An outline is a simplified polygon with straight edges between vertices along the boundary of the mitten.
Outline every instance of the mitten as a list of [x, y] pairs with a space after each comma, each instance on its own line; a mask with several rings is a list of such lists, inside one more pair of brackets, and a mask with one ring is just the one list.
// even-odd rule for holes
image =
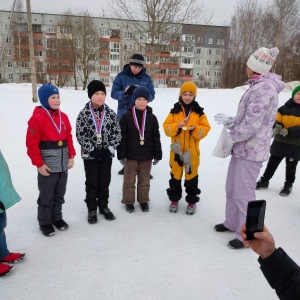
[[125, 92], [126, 95], [132, 95], [134, 90], [136, 87], [135, 85], [130, 85], [129, 87]]
[[160, 161], [158, 159], [154, 159], [153, 161], [153, 165], [155, 165]]
[[187, 174], [191, 174], [191, 165], [190, 154], [190, 150], [187, 150], [187, 151], [183, 153], [182, 158], [183, 156], [183, 162], [185, 165], [185, 169]]
[[126, 158], [122, 159], [119, 160], [122, 165], [124, 166], [127, 160]]
[[100, 160], [101, 158], [101, 150], [99, 148], [95, 148], [90, 152], [90, 156], [96, 159], [96, 160]]
[[224, 124], [224, 121], [225, 123], [228, 119], [228, 117], [223, 113], [218, 113], [218, 114], [214, 116], [214, 121], [218, 122], [216, 123], [219, 124]]
[[280, 130], [279, 134], [283, 136], [284, 137], [288, 135], [288, 129], [284, 128]]
[[275, 127], [273, 129], [272, 137], [274, 137], [278, 134], [279, 134], [282, 128], [282, 125], [278, 124], [275, 124]]
[[232, 128], [234, 124], [234, 117], [230, 117], [230, 115], [227, 120], [223, 122], [223, 125], [228, 129], [232, 129]]

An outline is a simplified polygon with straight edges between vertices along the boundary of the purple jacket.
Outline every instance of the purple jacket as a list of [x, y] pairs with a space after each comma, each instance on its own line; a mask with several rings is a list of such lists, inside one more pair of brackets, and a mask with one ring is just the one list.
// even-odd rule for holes
[[236, 115], [234, 119], [234, 124], [229, 133], [234, 143], [232, 155], [238, 158], [242, 158], [247, 160], [263, 162], [267, 160], [269, 156], [270, 144], [272, 133], [272, 128], [274, 124], [278, 107], [278, 94], [284, 89], [284, 84], [281, 80], [281, 76], [271, 73], [267, 73], [256, 78], [248, 80], [247, 83], [251, 86], [244, 94], [240, 101]]

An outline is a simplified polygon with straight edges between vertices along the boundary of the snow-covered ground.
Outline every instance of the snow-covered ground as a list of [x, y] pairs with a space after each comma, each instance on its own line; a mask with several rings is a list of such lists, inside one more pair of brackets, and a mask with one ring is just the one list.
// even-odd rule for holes
[[[62, 111], [67, 113], [72, 124], [74, 141], [77, 153], [74, 169], [70, 170], [65, 203], [63, 207], [64, 219], [71, 225], [68, 231], [58, 232], [52, 237], [44, 237], [39, 230], [37, 219], [37, 173], [26, 154], [25, 139], [27, 124], [36, 103], [32, 103], [31, 85], [0, 84], [0, 148], [9, 165], [15, 187], [23, 200], [8, 211], [7, 241], [10, 251], [26, 252], [26, 259], [15, 267], [11, 274], [0, 279], [0, 300], [78, 299], [129, 300], [192, 300], [196, 299], [221, 300], [236, 299], [243, 300], [254, 299], [258, 300], [277, 299], [276, 294], [270, 287], [259, 269], [257, 255], [248, 249], [234, 250], [228, 248], [227, 243], [235, 236], [231, 233], [218, 233], [213, 230], [214, 225], [224, 221], [225, 201], [225, 181], [229, 158], [215, 158], [211, 154], [222, 128], [214, 122], [213, 116], [220, 112], [234, 116], [240, 98], [245, 91], [242, 87], [225, 90], [211, 90], [199, 89], [197, 99], [204, 108], [212, 127], [210, 133], [201, 143], [201, 162], [199, 170], [199, 186], [202, 191], [195, 216], [185, 215], [186, 202], [182, 198], [177, 215], [168, 212], [169, 203], [166, 193], [169, 177], [169, 167], [168, 163], [170, 142], [160, 126], [163, 149], [163, 160], [153, 167], [151, 172], [154, 178], [151, 182], [150, 199], [150, 213], [143, 213], [137, 206], [135, 214], [128, 214], [121, 203], [123, 177], [117, 174], [122, 165], [115, 158], [113, 163], [109, 205], [117, 219], [110, 222], [99, 216], [99, 222], [94, 225], [87, 224], [87, 209], [84, 201], [85, 193], [83, 164], [80, 155], [80, 149], [75, 137], [75, 121], [78, 114], [88, 100], [86, 91], [75, 91], [71, 89], [61, 89]], [[271, 182], [268, 190], [257, 191], [257, 199], [267, 199], [265, 223], [273, 234], [278, 245], [284, 248], [293, 259], [300, 263], [300, 199], [299, 177], [290, 196], [285, 198], [277, 195], [284, 182], [285, 165], [283, 161]], [[156, 89], [156, 98], [151, 104], [161, 125], [178, 97], [179, 89]], [[115, 110], [118, 102], [110, 98], [109, 87], [106, 103]], [[281, 92], [280, 105], [290, 98], [292, 92]]]

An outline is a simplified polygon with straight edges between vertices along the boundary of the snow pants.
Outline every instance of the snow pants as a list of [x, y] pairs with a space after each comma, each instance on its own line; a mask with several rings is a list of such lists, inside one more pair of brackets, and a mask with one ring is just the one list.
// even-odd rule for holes
[[[152, 165], [152, 160], [143, 161], [131, 160], [127, 160], [124, 166], [123, 195], [121, 203], [126, 204], [134, 204], [137, 197], [137, 203], [146, 203], [150, 201], [149, 197], [150, 185], [150, 173]], [[137, 188], [135, 182], [137, 177]], [[135, 195], [135, 189], [136, 191], [136, 198]]]
[[262, 166], [262, 162], [259, 162], [246, 160], [232, 156], [229, 165], [227, 174], [226, 185], [226, 206], [225, 219], [224, 226], [236, 233], [236, 239], [242, 240], [240, 235], [241, 225], [246, 222], [246, 215], [248, 202], [252, 200], [256, 200], [255, 190], [256, 188], [256, 182], [260, 172]]
[[1, 213], [0, 214], [0, 259], [8, 255], [9, 253], [9, 251], [7, 247], [6, 238], [4, 228], [6, 227], [7, 221], [6, 217], [6, 213], [5, 211]]

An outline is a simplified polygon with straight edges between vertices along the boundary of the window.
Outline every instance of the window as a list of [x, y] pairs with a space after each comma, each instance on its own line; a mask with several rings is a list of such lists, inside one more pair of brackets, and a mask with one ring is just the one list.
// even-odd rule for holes
[[183, 35], [182, 39], [184, 40], [182, 41], [195, 41], [195, 39], [194, 35]]
[[12, 50], [10, 49], [7, 50], [7, 55], [10, 56], [12, 55]]
[[196, 48], [196, 54], [201, 54], [201, 48]]
[[217, 45], [224, 45], [225, 44], [225, 40], [220, 38], [218, 39], [217, 40]]
[[166, 79], [159, 79], [159, 84], [166, 84]]
[[213, 44], [213, 38], [209, 38], [208, 40], [208, 44]]
[[40, 39], [34, 39], [34, 45], [42, 45], [42, 40]]
[[211, 49], [207, 49], [207, 54], [210, 55], [212, 54], [212, 50]]
[[207, 60], [206, 63], [207, 66], [211, 65], [211, 61], [209, 60]]
[[69, 34], [71, 31], [69, 26], [60, 26], [60, 33], [67, 34]]
[[169, 80], [169, 84], [168, 85], [170, 86], [177, 87], [177, 80]]
[[110, 56], [110, 60], [119, 60], [119, 55], [117, 54], [111, 54]]
[[178, 69], [169, 69], [169, 73], [168, 71], [169, 75], [178, 75]]
[[13, 66], [13, 62], [9, 61], [8, 64], [8, 68], [12, 68]]
[[209, 77], [210, 73], [209, 71], [205, 71], [205, 75], [203, 76], [208, 77]]
[[36, 50], [35, 52], [35, 56], [37, 56], [42, 57], [43, 55], [42, 56], [42, 51], [40, 51]]
[[55, 27], [51, 26], [46, 26], [45, 29], [46, 33], [55, 33], [56, 32]]
[[120, 44], [118, 43], [110, 43], [110, 49], [112, 53], [119, 53], [120, 48]]
[[109, 70], [109, 66], [107, 65], [100, 65], [100, 72], [108, 72]]
[[110, 71], [113, 73], [118, 73], [119, 71], [119, 66], [110, 66]]
[[196, 59], [195, 62], [196, 65], [200, 65], [201, 64], [201, 60], [200, 59]]
[[125, 32], [125, 39], [132, 39], [132, 33], [128, 32]]
[[13, 80], [13, 74], [9, 74], [9, 79]]
[[189, 58], [184, 58], [183, 60], [182, 58], [182, 63], [187, 64], [191, 64], [192, 62], [193, 61]]
[[24, 68], [29, 68], [29, 62], [22, 62], [22, 63], [21, 67]]
[[218, 88], [219, 86], [219, 82], [214, 82], [213, 86], [214, 88]]
[[215, 71], [214, 74], [215, 77], [221, 77], [222, 76], [222, 72], [220, 71]]
[[100, 81], [102, 81], [104, 83], [109, 83], [109, 77], [100, 77]]
[[183, 48], [182, 46], [182, 51], [185, 52], [192, 53], [193, 51], [193, 47], [189, 46], [184, 46]]
[[184, 75], [193, 75], [193, 74], [192, 70], [188, 69], [185, 69], [184, 71]]
[[216, 50], [216, 55], [219, 55], [217, 56], [221, 55], [221, 50]]
[[223, 66], [223, 61], [215, 61], [215, 66]]
[[47, 45], [47, 49], [56, 49], [56, 39], [52, 38], [46, 40]]
[[7, 37], [6, 42], [7, 44], [11, 44], [12, 42], [12, 38], [11, 37]]
[[197, 41], [199, 42], [197, 43], [202, 43], [203, 40], [202, 37], [198, 37]]

